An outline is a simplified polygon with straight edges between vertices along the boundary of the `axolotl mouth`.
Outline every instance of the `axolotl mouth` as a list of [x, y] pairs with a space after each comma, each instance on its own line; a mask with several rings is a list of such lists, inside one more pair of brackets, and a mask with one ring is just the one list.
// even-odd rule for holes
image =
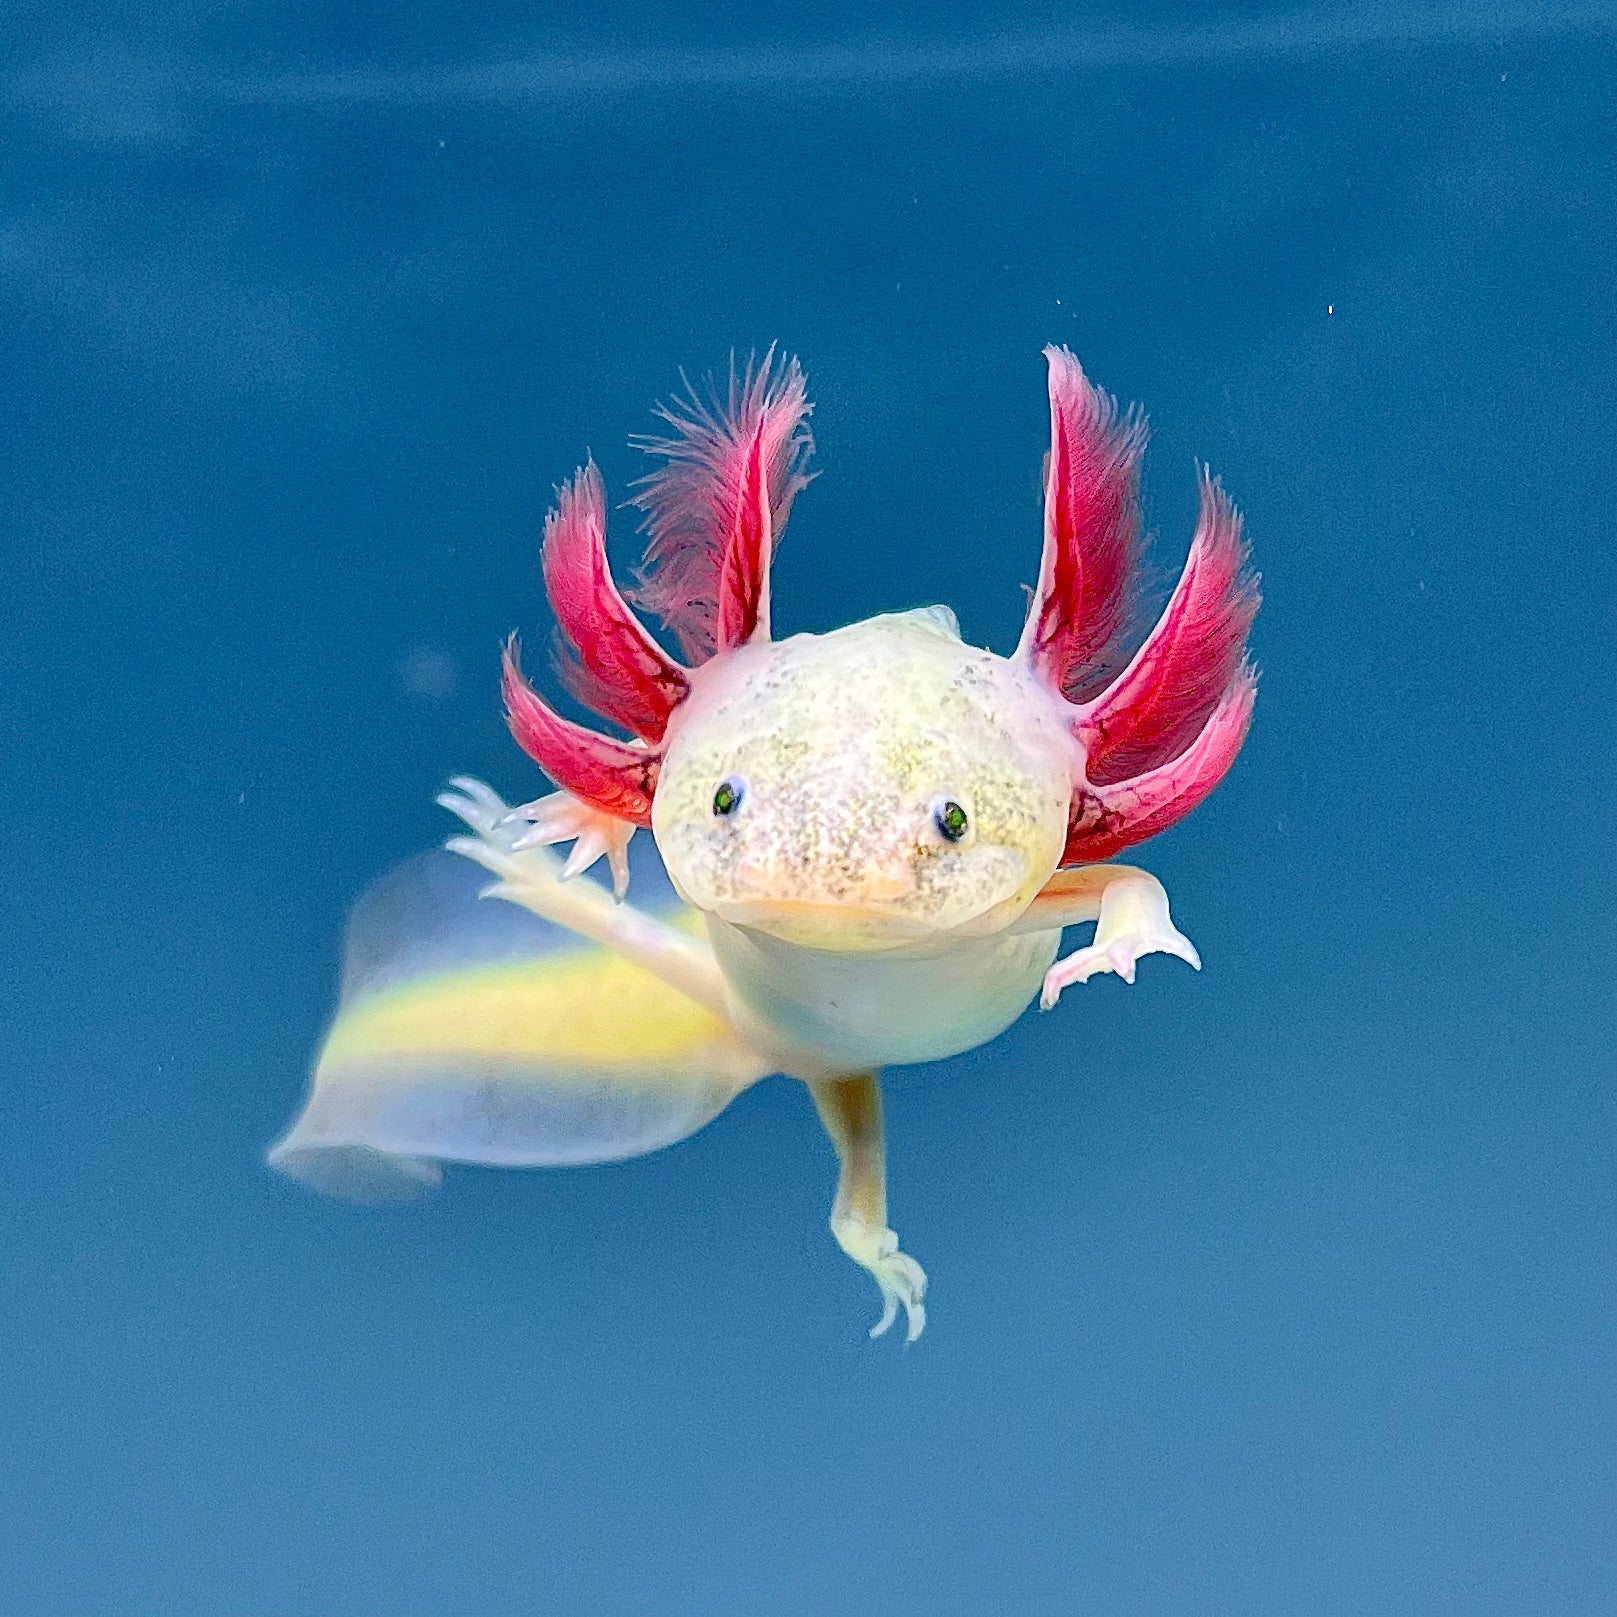
[[911, 886], [902, 893], [876, 895], [867, 890], [848, 897], [727, 896], [712, 903], [709, 912], [725, 923], [770, 935], [801, 947], [827, 951], [867, 952], [923, 948], [929, 943], [999, 932], [1025, 908], [1024, 860], [1010, 849], [993, 850], [996, 880], [975, 886], [973, 899], [962, 904], [959, 894], [928, 905], [926, 892]]
[[880, 908], [856, 905], [769, 900], [722, 903], [712, 911], [720, 920], [735, 926], [767, 933], [791, 944], [824, 950], [869, 951], [903, 947], [932, 938], [946, 936], [952, 929], [922, 920], [907, 918]]

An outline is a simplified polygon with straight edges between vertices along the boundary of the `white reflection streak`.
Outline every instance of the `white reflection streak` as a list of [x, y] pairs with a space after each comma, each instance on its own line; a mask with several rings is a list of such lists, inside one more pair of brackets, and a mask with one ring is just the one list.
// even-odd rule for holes
[[869, 38], [857, 43], [617, 51], [511, 49], [481, 59], [329, 71], [243, 72], [215, 58], [143, 49], [112, 38], [0, 69], [0, 98], [37, 112], [72, 138], [100, 144], [179, 146], [198, 136], [197, 119], [222, 108], [492, 107], [509, 116], [576, 122], [594, 115], [620, 116], [623, 104], [744, 97], [855, 96], [885, 91], [957, 93], [1002, 83], [1060, 90], [1082, 76], [1110, 71], [1167, 72], [1266, 70], [1279, 65], [1442, 46], [1502, 46], [1555, 35], [1617, 33], [1617, 5], [1572, 4], [1387, 6], [1351, 11], [1319, 6], [1257, 21], [1170, 29], [1105, 25], [926, 42], [910, 38]]
[[388, 70], [363, 70], [214, 83], [219, 98], [240, 102], [416, 104], [547, 104], [644, 93], [848, 91], [895, 86], [950, 86], [1010, 79], [1045, 79], [1120, 68], [1160, 69], [1273, 64], [1370, 48], [1479, 43], [1571, 31], [1617, 32], [1617, 11], [1607, 6], [1476, 6], [1376, 8], [1354, 12], [1320, 8], [1253, 22], [1195, 28], [1145, 30], [1114, 26], [1007, 34], [952, 42], [877, 39], [852, 45], [664, 48], [625, 52], [516, 52], [480, 62]]

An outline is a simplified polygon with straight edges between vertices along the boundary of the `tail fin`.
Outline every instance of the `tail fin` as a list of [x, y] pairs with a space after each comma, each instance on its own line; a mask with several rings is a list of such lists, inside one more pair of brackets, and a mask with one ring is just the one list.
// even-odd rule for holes
[[[349, 918], [340, 1008], [316, 1061], [311, 1092], [293, 1127], [269, 1152], [270, 1164], [322, 1192], [368, 1201], [403, 1200], [439, 1183], [442, 1161], [511, 1165], [558, 1165], [613, 1160], [657, 1150], [697, 1131], [764, 1072], [760, 1064], [715, 1017], [633, 965], [504, 902], [479, 898], [487, 876], [465, 860], [441, 851], [415, 857], [371, 885]], [[653, 849], [636, 847], [636, 882], [661, 891], [669, 911], [678, 910]]]

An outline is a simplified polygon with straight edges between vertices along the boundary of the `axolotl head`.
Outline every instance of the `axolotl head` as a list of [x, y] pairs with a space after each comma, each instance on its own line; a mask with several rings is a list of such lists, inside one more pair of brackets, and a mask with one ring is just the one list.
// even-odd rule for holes
[[841, 949], [878, 949], [953, 931], [996, 931], [1021, 912], [1058, 865], [1066, 835], [1073, 746], [1052, 703], [1007, 660], [963, 644], [947, 608], [879, 616], [830, 633], [751, 645], [703, 667], [669, 726], [651, 816], [658, 846], [677, 891], [698, 909], [797, 943]]
[[503, 691], [514, 736], [594, 822], [574, 858], [618, 846], [631, 825], [651, 826], [674, 884], [691, 904], [728, 922], [817, 947], [856, 951], [1009, 927], [1058, 867], [1101, 860], [1164, 829], [1196, 806], [1230, 767], [1246, 733], [1256, 687], [1244, 645], [1259, 600], [1236, 513], [1214, 479], [1201, 477], [1201, 514], [1184, 570], [1161, 616], [1143, 637], [1134, 635], [1143, 422], [1090, 385], [1068, 350], [1050, 348], [1043, 558], [1020, 643], [1009, 659], [963, 644], [946, 608], [879, 616], [830, 633], [770, 640], [769, 566], [812, 449], [802, 371], [771, 359], [730, 382], [728, 397], [664, 410], [672, 435], [643, 443], [665, 463], [640, 486], [649, 537], [639, 604], [655, 612], [679, 642], [684, 662], [665, 652], [618, 590], [606, 561], [604, 488], [592, 464], [566, 485], [546, 525], [542, 563], [574, 694], [632, 734], [623, 742], [564, 719], [528, 685], [508, 648]]

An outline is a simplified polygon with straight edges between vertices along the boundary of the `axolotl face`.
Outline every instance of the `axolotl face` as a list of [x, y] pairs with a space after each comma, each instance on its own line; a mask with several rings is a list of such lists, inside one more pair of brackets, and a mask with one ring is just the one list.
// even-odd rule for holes
[[686, 902], [725, 921], [810, 947], [851, 951], [890, 949], [941, 937], [996, 932], [1018, 917], [1059, 864], [1066, 835], [1073, 743], [1047, 695], [1015, 664], [963, 643], [946, 608], [875, 617], [834, 632], [748, 646], [701, 668], [671, 725], [652, 812], [655, 839], [674, 884]]

